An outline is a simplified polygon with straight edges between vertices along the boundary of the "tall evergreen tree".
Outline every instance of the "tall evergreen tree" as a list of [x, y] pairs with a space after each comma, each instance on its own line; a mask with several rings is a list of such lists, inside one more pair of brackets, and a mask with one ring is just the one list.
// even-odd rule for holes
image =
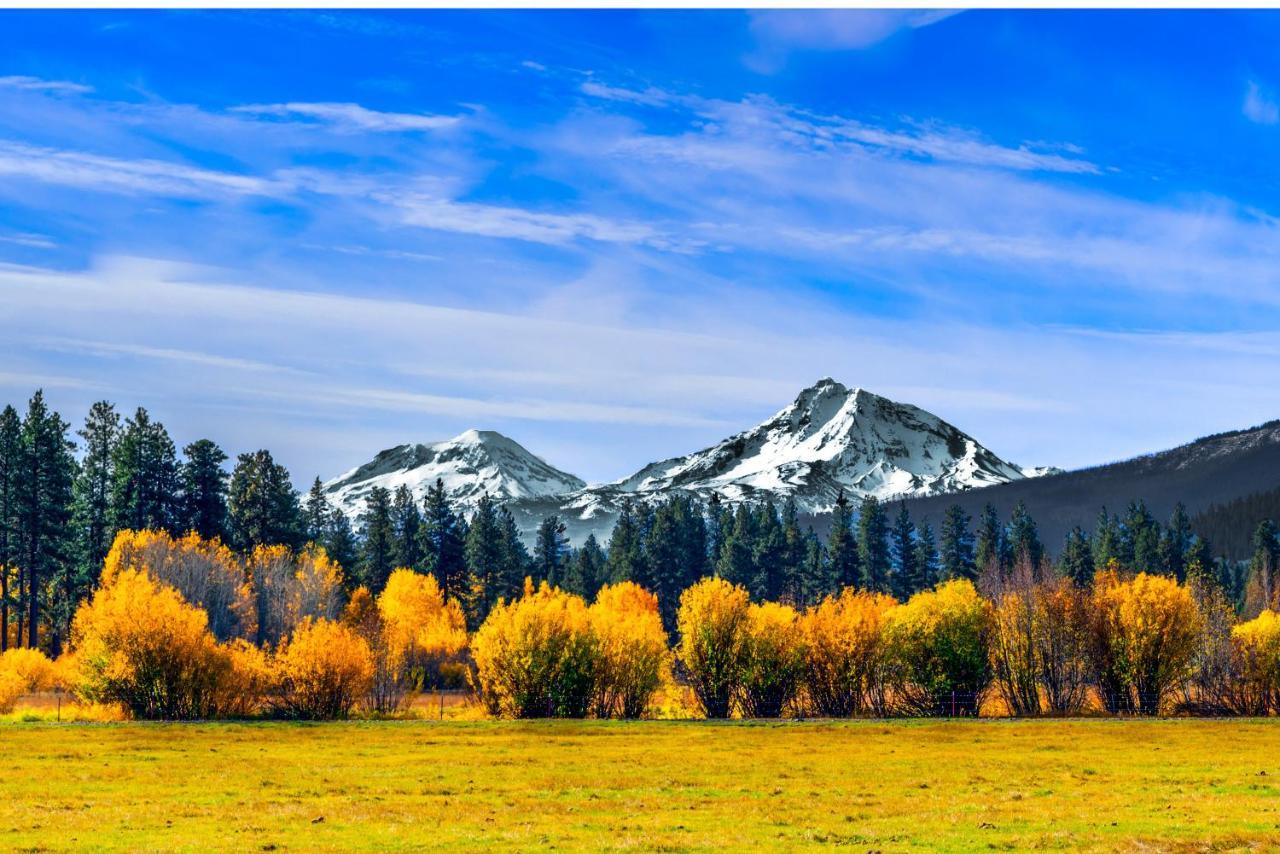
[[894, 565], [893, 579], [895, 583], [892, 592], [899, 600], [904, 600], [911, 594], [923, 588], [923, 582], [916, 564], [916, 540], [915, 528], [905, 502], [901, 502], [890, 535]]
[[801, 607], [805, 599], [804, 571], [808, 546], [804, 532], [800, 529], [797, 505], [793, 497], [789, 497], [783, 508], [782, 521], [784, 547], [782, 560], [780, 600], [797, 607]]
[[979, 573], [994, 568], [1002, 573], [1010, 568], [1005, 563], [1004, 529], [999, 520], [997, 508], [989, 502], [984, 505], [978, 524], [976, 535], [975, 560]]
[[610, 537], [608, 548], [605, 573], [607, 583], [614, 584], [624, 581], [643, 579], [646, 569], [644, 557], [641, 527], [634, 507], [630, 501], [625, 500]]
[[539, 526], [536, 534], [533, 561], [534, 581], [545, 580], [553, 586], [564, 587], [566, 583], [566, 572], [571, 553], [564, 523], [558, 516], [554, 514], [545, 518]]
[[6, 650], [11, 643], [10, 620], [11, 611], [17, 607], [17, 569], [19, 562], [19, 484], [23, 465], [21, 419], [13, 406], [6, 406], [0, 414], [0, 652]]
[[826, 549], [831, 579], [836, 589], [848, 586], [857, 586], [861, 581], [862, 575], [857, 541], [852, 526], [852, 514], [848, 501], [842, 489], [836, 501]]
[[728, 581], [751, 590], [755, 581], [754, 543], [755, 545], [755, 518], [749, 507], [744, 503], [737, 506], [733, 515], [733, 526], [721, 549], [721, 553], [716, 568], [717, 574]]
[[926, 520], [920, 526], [917, 532], [915, 556], [915, 563], [919, 581], [917, 587], [913, 592], [930, 589], [937, 583], [940, 570], [939, 561], [939, 556], [932, 527]]
[[180, 467], [179, 477], [181, 490], [182, 528], [187, 531], [193, 531], [205, 539], [227, 540], [227, 512], [228, 475], [223, 466], [228, 460], [227, 454], [215, 443], [208, 439], [199, 439], [183, 448], [184, 460]]
[[[46, 405], [41, 390], [31, 398], [21, 431], [21, 472], [18, 482], [18, 551], [25, 608], [22, 617], [25, 621], [26, 645], [38, 647], [42, 607], [52, 604], [53, 632], [50, 638], [50, 650], [58, 652], [75, 603], [74, 579], [68, 576], [68, 570], [74, 571], [69, 534], [76, 464], [66, 422]], [[52, 585], [53, 602], [42, 604], [41, 599], [47, 585]]]
[[396, 539], [392, 515], [391, 493], [383, 487], [376, 486], [371, 489], [366, 498], [366, 507], [361, 520], [363, 532], [360, 573], [362, 582], [374, 596], [381, 592], [394, 566]]
[[1010, 553], [1014, 561], [1027, 560], [1033, 570], [1039, 570], [1043, 560], [1044, 548], [1040, 540], [1036, 523], [1028, 511], [1024, 502], [1019, 499], [1012, 512], [1007, 535]]
[[113, 454], [113, 484], [111, 502], [114, 529], [157, 529], [175, 532], [179, 525], [179, 495], [178, 464], [175, 446], [163, 424], [152, 420], [145, 408], [139, 407], [131, 418], [126, 420]]
[[392, 559], [394, 567], [401, 567], [417, 571], [421, 570], [423, 562], [420, 538], [422, 516], [417, 503], [407, 485], [400, 484], [393, 495], [391, 515], [394, 539]]
[[329, 513], [329, 523], [322, 544], [329, 558], [344, 569], [344, 580], [347, 585], [352, 585], [355, 580], [353, 576], [359, 562], [359, 544], [347, 515], [334, 506]]
[[1136, 572], [1146, 572], [1150, 574], [1157, 574], [1161, 572], [1160, 559], [1160, 548], [1161, 532], [1160, 524], [1150, 512], [1142, 500], [1130, 502], [1120, 530], [1120, 547], [1122, 564]]
[[120, 419], [112, 404], [105, 400], [92, 404], [83, 428], [77, 432], [83, 442], [84, 453], [74, 487], [74, 502], [73, 523], [78, 566], [72, 582], [83, 594], [99, 574], [115, 533], [112, 523], [111, 501], [114, 479], [113, 458], [120, 431]]
[[804, 561], [802, 573], [802, 605], [813, 605], [835, 592], [837, 585], [834, 578], [826, 550], [811, 526], [804, 535]]
[[603, 584], [606, 556], [595, 535], [591, 532], [584, 541], [582, 546], [575, 550], [568, 564], [564, 588], [568, 591], [582, 596], [589, 601], [593, 600]]
[[1093, 557], [1093, 562], [1095, 569], [1105, 569], [1112, 560], [1121, 561], [1120, 531], [1118, 518], [1109, 514], [1105, 506], [1100, 510], [1092, 537]]
[[940, 552], [941, 569], [945, 578], [976, 580], [977, 574], [973, 551], [973, 537], [968, 516], [958, 504], [952, 504], [945, 512], [941, 528], [941, 548]]
[[888, 593], [891, 589], [891, 562], [888, 538], [888, 523], [885, 511], [876, 497], [867, 496], [861, 501], [858, 526], [858, 551], [861, 568], [863, 589], [880, 593]]
[[429, 489], [423, 501], [423, 522], [420, 533], [424, 569], [435, 577], [445, 597], [464, 601], [468, 593], [467, 574], [467, 564], [464, 552], [465, 524], [452, 509], [442, 479], [438, 479]]
[[468, 587], [469, 594], [465, 602], [470, 628], [477, 628], [501, 596], [503, 587], [501, 579], [505, 557], [502, 536], [495, 504], [486, 493], [481, 497], [471, 518], [467, 533], [464, 549], [469, 578]]
[[305, 540], [298, 497], [286, 468], [276, 463], [268, 450], [259, 451], [240, 454], [231, 476], [228, 498], [228, 523], [230, 539], [237, 548], [247, 550], [259, 545], [286, 545], [298, 548]]
[[692, 506], [686, 498], [670, 497], [654, 509], [653, 520], [644, 538], [643, 547], [645, 568], [641, 583], [657, 596], [659, 611], [668, 630], [674, 629], [680, 594], [694, 581], [687, 565], [690, 550], [682, 543]]
[[1095, 570], [1092, 546], [1089, 537], [1080, 526], [1075, 526], [1065, 537], [1060, 564], [1061, 574], [1070, 579], [1079, 587], [1084, 588], [1091, 585]]
[[1180, 581], [1185, 579], [1189, 552], [1194, 539], [1190, 519], [1183, 504], [1178, 502], [1171, 514], [1170, 520], [1162, 535], [1160, 545], [1160, 562], [1164, 572], [1175, 577]]
[[333, 508], [325, 494], [322, 482], [318, 476], [314, 480], [302, 504], [301, 510], [303, 524], [307, 542], [323, 545], [328, 536]]
[[772, 501], [768, 501], [756, 511], [754, 524], [755, 536], [752, 551], [752, 561], [754, 569], [752, 586], [753, 594], [763, 601], [779, 601], [783, 596], [789, 555], [785, 529]]
[[503, 506], [497, 509], [497, 519], [500, 536], [500, 544], [502, 557], [498, 579], [498, 595], [507, 600], [517, 599], [523, 592], [525, 579], [530, 575], [532, 560], [520, 537], [517, 524], [513, 515], [507, 507]]

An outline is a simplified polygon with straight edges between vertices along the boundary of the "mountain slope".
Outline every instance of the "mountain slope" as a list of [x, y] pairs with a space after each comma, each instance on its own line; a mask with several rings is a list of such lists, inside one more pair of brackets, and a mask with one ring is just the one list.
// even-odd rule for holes
[[1253, 428], [1208, 436], [1176, 448], [1111, 464], [990, 487], [977, 492], [907, 500], [908, 509], [917, 520], [930, 519], [936, 531], [947, 505], [958, 504], [975, 518], [987, 501], [1006, 519], [1017, 501], [1023, 500], [1039, 526], [1042, 540], [1056, 554], [1068, 529], [1077, 524], [1090, 531], [1102, 506], [1121, 514], [1129, 501], [1141, 498], [1158, 518], [1165, 520], [1179, 500], [1195, 515], [1211, 506], [1280, 486], [1280, 421], [1273, 421]]
[[526, 499], [570, 493], [586, 486], [581, 479], [553, 467], [511, 439], [493, 431], [469, 430], [450, 440], [431, 444], [406, 444], [382, 451], [371, 461], [324, 484], [326, 496], [355, 520], [363, 510], [365, 498], [376, 485], [392, 491], [405, 484], [419, 502], [439, 477], [454, 505], [469, 514], [483, 493], [500, 500]]

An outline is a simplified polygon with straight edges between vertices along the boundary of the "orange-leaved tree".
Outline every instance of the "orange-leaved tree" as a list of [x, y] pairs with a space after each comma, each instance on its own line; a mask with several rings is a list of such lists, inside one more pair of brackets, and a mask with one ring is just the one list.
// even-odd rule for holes
[[935, 714], [976, 714], [989, 681], [990, 669], [988, 646], [991, 632], [990, 604], [980, 596], [971, 581], [958, 579], [943, 583], [933, 590], [918, 593], [888, 614], [887, 639], [897, 673], [897, 690], [907, 707], [916, 711]]
[[369, 645], [358, 633], [345, 623], [324, 619], [308, 618], [304, 619], [281, 646], [275, 657], [275, 672], [271, 703], [277, 713], [287, 717], [306, 719], [345, 718], [368, 690], [374, 667]]
[[801, 619], [805, 656], [804, 683], [810, 706], [819, 715], [830, 717], [846, 717], [867, 712], [882, 716], [888, 712], [890, 697], [884, 633], [887, 614], [899, 604], [888, 595], [855, 590], [847, 587], [837, 596], [830, 596], [806, 610]]
[[342, 613], [342, 569], [330, 559], [323, 548], [311, 544], [297, 553], [283, 545], [258, 545], [247, 558], [247, 573], [251, 583], [256, 611], [257, 641], [260, 645], [275, 646], [288, 636], [306, 619], [335, 620]]

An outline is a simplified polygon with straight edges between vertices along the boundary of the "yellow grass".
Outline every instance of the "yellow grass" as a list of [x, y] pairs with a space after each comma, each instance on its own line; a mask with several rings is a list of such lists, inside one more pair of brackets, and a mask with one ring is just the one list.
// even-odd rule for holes
[[84, 724], [0, 723], [0, 849], [387, 850], [444, 847], [697, 849], [847, 845], [859, 851], [1030, 849], [1156, 850], [1271, 849], [1280, 844], [1280, 722], [1193, 720], [970, 721], [728, 723], [682, 722], [478, 722], [428, 720], [337, 723]]

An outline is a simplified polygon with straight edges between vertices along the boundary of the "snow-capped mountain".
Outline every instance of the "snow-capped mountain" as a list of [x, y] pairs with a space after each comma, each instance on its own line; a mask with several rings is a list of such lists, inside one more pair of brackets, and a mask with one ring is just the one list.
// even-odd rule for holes
[[827, 377], [801, 392], [794, 402], [758, 426], [698, 452], [652, 464], [610, 486], [620, 491], [644, 493], [681, 490], [703, 494], [714, 492], [727, 502], [794, 496], [802, 511], [817, 512], [831, 508], [841, 490], [855, 497], [871, 495], [884, 499], [954, 492], [1022, 479], [1035, 473], [1001, 459], [970, 436], [932, 414], [908, 404], [898, 403], [862, 389], [851, 389]]
[[448, 441], [431, 444], [407, 444], [384, 450], [372, 460], [324, 484], [325, 493], [332, 502], [355, 520], [363, 510], [366, 497], [374, 487], [381, 486], [393, 492], [405, 484], [419, 502], [439, 478], [455, 506], [469, 514], [484, 493], [497, 500], [529, 499], [570, 493], [585, 487], [584, 481], [550, 465], [511, 439], [497, 432], [472, 429]]

